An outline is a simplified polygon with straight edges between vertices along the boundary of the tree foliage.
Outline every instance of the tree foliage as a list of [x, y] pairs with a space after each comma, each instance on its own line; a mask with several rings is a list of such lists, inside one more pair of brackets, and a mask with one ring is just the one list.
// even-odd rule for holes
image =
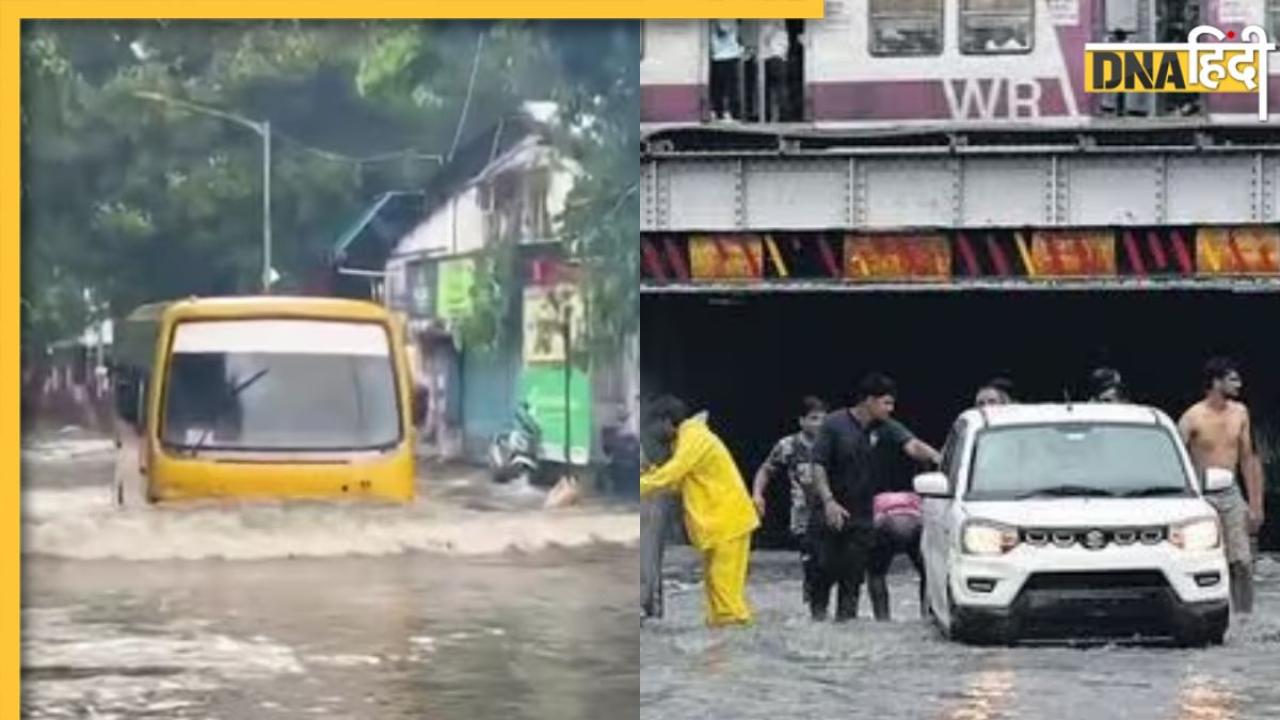
[[570, 194], [561, 227], [571, 256], [579, 262], [588, 303], [588, 337], [593, 352], [610, 356], [620, 352], [623, 339], [638, 330], [639, 254], [639, 35], [633, 26], [612, 25], [594, 35], [603, 46], [595, 61], [579, 53], [566, 54], [566, 66], [581, 72], [582, 82], [566, 87], [560, 101], [566, 112], [568, 129], [561, 135], [564, 148], [583, 167], [583, 177]]
[[[283, 291], [301, 287], [310, 269], [321, 267], [337, 235], [371, 198], [384, 191], [421, 189], [440, 165], [427, 156], [444, 156], [528, 99], [553, 99], [562, 106], [563, 147], [587, 172], [573, 192], [563, 225], [572, 253], [588, 268], [594, 335], [605, 339], [634, 326], [636, 269], [637, 34], [633, 25], [572, 23], [236, 22], [121, 21], [117, 22], [44, 22], [24, 24], [22, 52], [23, 351], [80, 331], [91, 310], [83, 300], [86, 289], [116, 316], [143, 302], [184, 295], [257, 291], [262, 263], [262, 140], [249, 127], [138, 96], [149, 92], [271, 124], [273, 261]], [[510, 261], [496, 255], [481, 262], [482, 305], [496, 307], [510, 297]]]

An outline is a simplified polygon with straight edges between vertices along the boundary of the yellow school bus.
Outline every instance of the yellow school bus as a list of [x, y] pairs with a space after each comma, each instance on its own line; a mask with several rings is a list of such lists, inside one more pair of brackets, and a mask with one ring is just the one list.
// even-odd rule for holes
[[285, 297], [230, 297], [186, 300], [142, 306], [129, 315], [116, 331], [114, 354], [118, 446], [121, 450], [114, 491], [117, 503], [161, 502], [211, 498], [364, 498], [408, 502], [414, 497], [414, 428], [421, 410], [416, 401], [405, 349], [404, 325], [377, 304], [344, 299]]

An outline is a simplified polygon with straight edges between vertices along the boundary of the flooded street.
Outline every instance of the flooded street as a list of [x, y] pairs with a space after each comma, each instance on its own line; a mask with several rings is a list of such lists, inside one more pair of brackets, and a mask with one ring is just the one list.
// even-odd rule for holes
[[424, 480], [420, 499], [409, 508], [311, 504], [118, 510], [110, 505], [111, 443], [80, 438], [27, 447], [24, 453], [23, 716], [35, 718], [591, 718], [637, 714], [636, 585], [638, 515], [633, 507], [600, 504], [554, 512], [535, 510], [528, 498], [495, 496], [479, 477], [459, 475]]
[[753, 556], [748, 596], [757, 613], [756, 627], [713, 633], [702, 627], [702, 591], [697, 558], [686, 547], [667, 549], [667, 618], [645, 624], [641, 632], [641, 717], [653, 720], [714, 717], [751, 718], [928, 718], [934, 720], [1121, 718], [1136, 720], [1261, 720], [1280, 717], [1280, 564], [1274, 556], [1259, 560], [1258, 597], [1254, 617], [1233, 626], [1223, 647], [1204, 650], [1109, 646], [1093, 648], [1049, 647], [971, 648], [947, 642], [921, 620], [914, 595], [915, 577], [900, 561], [890, 580], [894, 622], [874, 624], [864, 591], [859, 621], [848, 625], [812, 624], [802, 605], [798, 558], [794, 552], [757, 552]]

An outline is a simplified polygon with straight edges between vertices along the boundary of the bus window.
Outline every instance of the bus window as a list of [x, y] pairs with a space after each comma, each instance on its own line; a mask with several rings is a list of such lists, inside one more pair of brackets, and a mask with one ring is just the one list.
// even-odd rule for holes
[[386, 331], [376, 324], [305, 320], [246, 319], [180, 323], [175, 332], [164, 404], [163, 443], [184, 449], [324, 450], [356, 450], [392, 447], [402, 439], [393, 361]]
[[1034, 34], [1034, 0], [962, 0], [959, 23], [961, 52], [965, 54], [1014, 54], [1030, 52], [1033, 46]]
[[943, 47], [943, 0], [871, 0], [869, 4], [869, 52], [875, 56], [919, 56], [940, 55]]

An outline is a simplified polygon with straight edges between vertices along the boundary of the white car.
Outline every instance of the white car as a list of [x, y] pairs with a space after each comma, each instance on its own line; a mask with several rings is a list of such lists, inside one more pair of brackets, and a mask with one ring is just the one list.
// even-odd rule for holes
[[[923, 550], [927, 579], [927, 609], [946, 636], [966, 642], [995, 643], [1088, 636], [1115, 639], [1162, 636], [1189, 645], [1221, 644], [1229, 622], [1228, 576], [1217, 513], [1203, 496], [1188, 453], [1169, 417], [1154, 408], [1119, 404], [996, 405], [967, 411], [958, 418], [945, 446], [941, 471], [917, 476], [913, 485], [924, 498]], [[1234, 481], [1232, 472], [1209, 470], [1205, 479], [1206, 493], [1228, 489]]]

